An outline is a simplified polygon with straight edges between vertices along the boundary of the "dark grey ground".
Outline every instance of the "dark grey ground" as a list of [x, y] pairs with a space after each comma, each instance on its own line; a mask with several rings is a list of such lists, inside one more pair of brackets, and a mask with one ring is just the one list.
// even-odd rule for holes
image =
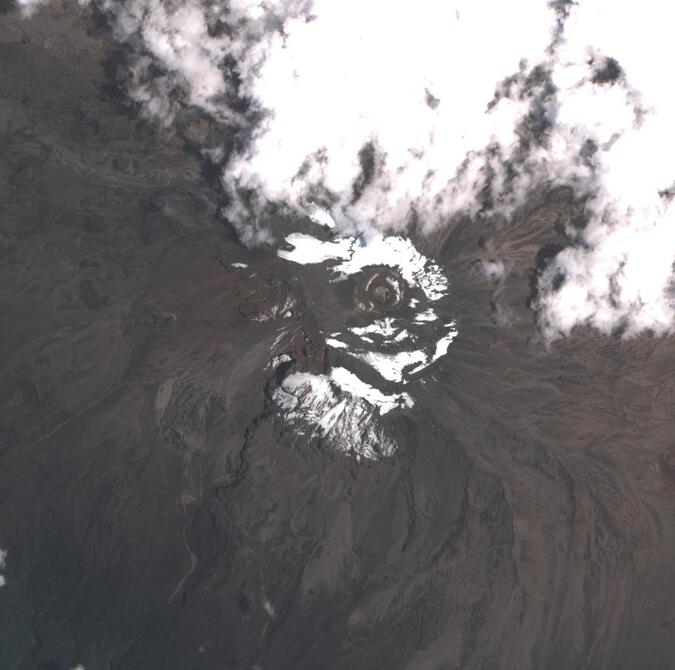
[[[233, 669], [670, 668], [675, 667], [675, 342], [661, 338], [626, 342], [581, 331], [547, 350], [538, 340], [528, 303], [538, 258], [561, 240], [554, 226], [571, 212], [565, 190], [543, 194], [501, 231], [474, 222], [456, 221], [426, 245], [451, 276], [460, 315], [460, 334], [447, 357], [410, 390], [418, 400], [414, 410], [388, 414], [387, 427], [397, 435], [401, 450], [393, 460], [360, 465], [317, 444], [304, 444], [273, 419], [267, 398], [271, 373], [265, 370], [279, 323], [252, 321], [257, 311], [293, 294], [299, 303], [296, 331], [314, 342], [306, 367], [321, 359], [316, 325], [328, 290], [310, 270], [299, 270], [265, 252], [246, 252], [217, 214], [221, 195], [190, 149], [189, 139], [218, 132], [203, 120], [184, 121], [175, 135], [161, 132], [122, 105], [118, 87], [123, 55], [111, 45], [105, 27], [82, 17], [76, 5], [54, 5], [24, 23], [3, 3], [0, 24], [0, 544], [9, 554], [0, 601], [0, 669], [164, 669]], [[513, 267], [507, 281], [491, 283], [476, 271], [477, 260], [503, 258]], [[250, 271], [233, 270], [232, 261], [250, 262]]]

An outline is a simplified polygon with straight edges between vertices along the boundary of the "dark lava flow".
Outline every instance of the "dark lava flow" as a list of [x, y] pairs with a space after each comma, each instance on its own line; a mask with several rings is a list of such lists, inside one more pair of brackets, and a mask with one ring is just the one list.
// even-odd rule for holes
[[[223, 132], [204, 118], [181, 117], [175, 134], [161, 133], [115, 98], [115, 51], [106, 32], [80, 16], [76, 3], [54, 3], [23, 24], [11, 10], [0, 15], [0, 206], [1, 217], [0, 547], [8, 552], [0, 596], [0, 669], [63, 670], [82, 664], [88, 670], [186, 669], [343, 670], [481, 668], [671, 668], [675, 658], [675, 345], [672, 339], [613, 340], [582, 330], [547, 349], [538, 339], [528, 301], [539, 251], [565, 243], [556, 231], [574, 212], [566, 189], [537, 193], [505, 228], [457, 219], [420, 246], [438, 260], [450, 278], [460, 330], [447, 355], [410, 387], [416, 406], [390, 412], [384, 419], [400, 448], [393, 458], [359, 464], [319, 444], [308, 444], [275, 419], [269, 399], [272, 355], [289, 351], [296, 369], [319, 372], [329, 364], [322, 333], [355, 312], [353, 282], [327, 287], [322, 268], [297, 267], [265, 251], [247, 252], [217, 216], [221, 195], [210, 186], [185, 142]], [[505, 259], [509, 274], [489, 281], [479, 270], [482, 260]], [[380, 305], [391, 304], [385, 276], [372, 290]]]

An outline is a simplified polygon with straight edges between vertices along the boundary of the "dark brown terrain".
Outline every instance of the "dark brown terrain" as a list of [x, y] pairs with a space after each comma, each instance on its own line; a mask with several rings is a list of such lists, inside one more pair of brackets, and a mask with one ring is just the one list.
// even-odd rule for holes
[[[384, 421], [400, 446], [394, 458], [361, 463], [289, 432], [270, 407], [271, 356], [288, 351], [299, 370], [320, 371], [328, 362], [321, 333], [326, 319], [338, 320], [355, 292], [340, 294], [313, 269], [282, 261], [269, 250], [247, 251], [217, 214], [222, 193], [191, 147], [191, 137], [217, 135], [218, 129], [203, 118], [180, 119], [175, 132], [159, 130], [125, 105], [119, 89], [124, 57], [104, 27], [81, 15], [76, 3], [55, 3], [25, 22], [0, 2], [0, 547], [9, 551], [0, 596], [0, 670], [65, 670], [81, 663], [87, 670], [186, 669], [337, 670], [499, 668], [675, 669], [675, 342], [671, 339], [620, 340], [581, 329], [548, 347], [540, 341], [529, 304], [537, 264], [562, 241], [554, 224], [571, 215], [570, 196], [563, 188], [540, 194], [503, 229], [461, 219], [419, 244], [442, 264], [452, 282], [460, 332], [447, 355], [409, 388], [417, 403], [411, 410], [393, 410]], [[510, 269], [505, 279], [489, 280], [478, 269], [481, 260], [503, 259]], [[289, 335], [274, 347], [282, 320], [281, 305], [292, 305]]]

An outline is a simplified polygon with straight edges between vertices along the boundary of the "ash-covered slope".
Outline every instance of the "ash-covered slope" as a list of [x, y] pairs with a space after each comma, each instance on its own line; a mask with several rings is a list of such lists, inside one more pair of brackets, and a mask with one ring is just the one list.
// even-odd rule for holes
[[[331, 285], [325, 267], [297, 265], [270, 252], [246, 252], [216, 217], [219, 196], [189, 152], [191, 137], [218, 132], [210, 120], [185, 118], [174, 135], [160, 133], [116, 105], [115, 56], [105, 30], [81, 18], [76, 7], [56, 4], [24, 24], [12, 12], [0, 15], [2, 290], [0, 413], [0, 547], [7, 552], [0, 591], [0, 667], [25, 669], [252, 668], [299, 670], [321, 668], [668, 668], [674, 656], [675, 453], [672, 440], [675, 350], [670, 339], [617, 340], [582, 332], [547, 349], [536, 337], [529, 308], [539, 263], [562, 241], [555, 228], [574, 214], [571, 195], [563, 190], [539, 194], [502, 229], [462, 220], [417, 245], [448, 275], [458, 333], [448, 353], [402, 389], [387, 386], [368, 365], [332, 346], [326, 324], [354, 306], [354, 284]], [[290, 374], [329, 375], [346, 368], [383, 394], [411, 396], [379, 417], [377, 425], [397, 449], [358, 461], [318, 434], [299, 433], [276, 408], [274, 396]], [[509, 264], [509, 274], [500, 273], [495, 257]]]

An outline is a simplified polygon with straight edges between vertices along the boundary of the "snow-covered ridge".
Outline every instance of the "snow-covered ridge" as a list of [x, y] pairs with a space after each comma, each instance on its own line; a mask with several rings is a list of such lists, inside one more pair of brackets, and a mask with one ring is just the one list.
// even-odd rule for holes
[[285, 238], [286, 243], [292, 246], [292, 250], [281, 249], [277, 252], [280, 258], [300, 264], [314, 264], [332, 261], [332, 269], [337, 279], [358, 273], [364, 268], [375, 265], [387, 265], [398, 269], [403, 277], [410, 286], [420, 288], [428, 300], [436, 301], [446, 295], [449, 287], [447, 279], [439, 266], [418, 251], [410, 240], [400, 235], [387, 236], [380, 234], [375, 234], [367, 238], [347, 236], [325, 241], [310, 235], [301, 233], [292, 233]]
[[[454, 321], [443, 322], [434, 306], [449, 293], [449, 283], [441, 268], [418, 251], [410, 240], [400, 235], [386, 236], [379, 234], [363, 237], [333, 235], [327, 240], [301, 233], [292, 233], [284, 240], [290, 248], [278, 249], [279, 257], [298, 264], [326, 264], [328, 282], [342, 281], [368, 268], [390, 267], [397, 271], [410, 288], [419, 290], [418, 297], [409, 299], [405, 309], [373, 320], [367, 324], [350, 326], [325, 338], [326, 345], [370, 366], [384, 382], [403, 386], [446, 353], [457, 332]], [[385, 436], [379, 419], [394, 409], [411, 407], [414, 402], [408, 393], [385, 393], [344, 367], [334, 367], [328, 375], [290, 374], [273, 395], [280, 412], [303, 435], [322, 437], [338, 449], [369, 458], [391, 455], [396, 449], [395, 443]], [[365, 428], [369, 436], [384, 440], [385, 448], [376, 447], [367, 440], [361, 444]], [[332, 221], [330, 214], [320, 215], [318, 208], [311, 219], [324, 225]]]
[[378, 418], [396, 407], [408, 407], [413, 403], [407, 394], [387, 395], [368, 385], [344, 368], [335, 368], [330, 375], [316, 375], [296, 372], [286, 377], [275, 391], [273, 397], [284, 419], [306, 438], [322, 438], [335, 450], [361, 458], [376, 459], [393, 455], [397, 444], [387, 435]]

